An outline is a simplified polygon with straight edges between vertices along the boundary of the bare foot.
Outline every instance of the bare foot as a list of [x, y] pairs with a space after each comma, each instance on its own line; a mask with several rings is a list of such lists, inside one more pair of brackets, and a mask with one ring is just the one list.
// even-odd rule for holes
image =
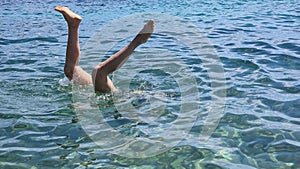
[[154, 30], [154, 20], [152, 19], [147, 23], [146, 23], [142, 29], [134, 39], [134, 42], [135, 40], [138, 44], [139, 45], [147, 42], [147, 41], [153, 32]]
[[79, 25], [79, 24], [82, 20], [81, 16], [78, 15], [71, 11], [69, 8], [61, 6], [58, 6], [54, 9], [57, 11], [63, 14], [64, 17], [68, 24], [68, 26], [73, 27], [75, 27]]

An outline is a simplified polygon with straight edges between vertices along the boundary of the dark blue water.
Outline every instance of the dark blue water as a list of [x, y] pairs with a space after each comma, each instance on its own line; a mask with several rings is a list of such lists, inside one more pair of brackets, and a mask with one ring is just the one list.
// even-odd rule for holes
[[[58, 3], [51, 1], [23, 1], [0, 1], [0, 75], [0, 168], [201, 168], [300, 168], [300, 79], [300, 2], [295, 0], [277, 1], [266, 0], [262, 1], [179, 1], [171, 0], [166, 2], [152, 1], [69, 1]], [[128, 158], [109, 153], [95, 143], [82, 128], [74, 99], [72, 84], [63, 83], [64, 76], [63, 71], [67, 38], [66, 24], [61, 15], [52, 9], [58, 5], [65, 5], [82, 16], [83, 20], [80, 27], [80, 43], [83, 47], [96, 31], [113, 21], [127, 15], [145, 12], [154, 12], [176, 16], [197, 26], [202, 33], [209, 39], [222, 63], [226, 79], [226, 106], [219, 123], [208, 141], [201, 143], [197, 137], [187, 137], [182, 143], [163, 153], [153, 157], [137, 159]], [[178, 117], [177, 96], [180, 92], [175, 80], [164, 72], [139, 68], [140, 72], [131, 83], [130, 88], [134, 91], [143, 91], [142, 96], [134, 93], [132, 103], [138, 109], [149, 110], [148, 96], [158, 91], [168, 98], [167, 102], [171, 104], [157, 121], [161, 124], [167, 124]], [[165, 37], [161, 34], [155, 34], [149, 41], [149, 45], [136, 51], [127, 66], [138, 66], [138, 56], [145, 53], [146, 47], [162, 50], [162, 56], [169, 56], [163, 52], [167, 50], [180, 56], [184, 63], [189, 65], [195, 76], [203, 106], [211, 95], [202, 62], [186, 54], [188, 50], [178, 44], [178, 48], [170, 42], [170, 37]], [[143, 138], [143, 133], [135, 130], [146, 131], [159, 124], [143, 123], [149, 119], [138, 118], [130, 120], [130, 114], [116, 112], [107, 96], [99, 96], [98, 105], [106, 122], [125, 133], [138, 134]], [[189, 135], [194, 136], [203, 128], [196, 122]], [[111, 50], [116, 50], [126, 42], [121, 42]], [[160, 63], [169, 63], [169, 58], [165, 57]], [[104, 57], [95, 58], [94, 66]]]

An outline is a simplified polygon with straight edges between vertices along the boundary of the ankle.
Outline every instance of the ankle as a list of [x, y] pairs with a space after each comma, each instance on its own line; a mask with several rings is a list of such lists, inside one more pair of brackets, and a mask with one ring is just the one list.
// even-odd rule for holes
[[75, 31], [73, 30], [78, 31], [79, 27], [79, 25], [75, 25], [69, 24], [68, 25], [69, 32], [71, 29], [71, 31]]
[[141, 40], [137, 37], [138, 35], [132, 40], [132, 41], [129, 45], [135, 48], [142, 44]]

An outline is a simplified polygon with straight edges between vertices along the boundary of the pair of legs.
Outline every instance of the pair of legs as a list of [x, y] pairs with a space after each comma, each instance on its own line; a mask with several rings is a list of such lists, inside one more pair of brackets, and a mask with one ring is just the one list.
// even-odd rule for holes
[[102, 92], [115, 91], [116, 89], [108, 75], [116, 70], [122, 66], [133, 52], [135, 48], [144, 43], [145, 43], [153, 32], [154, 28], [154, 21], [152, 20], [145, 24], [141, 31], [136, 36], [129, 44], [106, 60], [98, 65], [93, 69], [92, 76], [83, 70], [79, 65], [80, 52], [79, 39], [79, 25], [82, 19], [79, 15], [76, 14], [66, 7], [59, 7], [61, 6], [55, 8], [55, 10], [61, 13], [64, 17], [68, 25], [68, 41], [66, 53], [66, 60], [64, 68], [64, 72], [66, 76], [76, 84], [84, 85], [93, 84], [96, 91]]

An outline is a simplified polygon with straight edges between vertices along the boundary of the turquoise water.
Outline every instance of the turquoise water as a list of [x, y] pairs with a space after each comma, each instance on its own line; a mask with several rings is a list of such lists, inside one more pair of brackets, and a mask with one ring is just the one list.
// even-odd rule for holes
[[[29, 1], [0, 2], [1, 15], [0, 34], [0, 73], [0, 168], [147, 168], [300, 168], [300, 113], [300, 31], [300, 3], [296, 1], [215, 1], [179, 1], [171, 0], [166, 2], [150, 1], [78, 1], [74, 2], [68, 1], [64, 3]], [[116, 19], [131, 14], [146, 12], [156, 12], [177, 16], [196, 25], [216, 49], [224, 68], [226, 80], [226, 107], [218, 126], [207, 142], [201, 142], [195, 137], [189, 137], [173, 148], [157, 156], [140, 159], [133, 159], [111, 154], [95, 144], [82, 128], [73, 98], [72, 85], [64, 83], [63, 67], [67, 36], [66, 24], [61, 16], [52, 9], [57, 5], [66, 5], [84, 18], [80, 28], [80, 42], [82, 47], [93, 36], [94, 32]], [[157, 121], [162, 124], [167, 124], [178, 116], [177, 102], [179, 90], [175, 80], [170, 76], [158, 70], [139, 69], [140, 72], [131, 83], [131, 90], [136, 91], [143, 91], [141, 95], [134, 94], [133, 105], [142, 110], [150, 110], [146, 99], [158, 91], [166, 96], [167, 102], [171, 104]], [[170, 51], [181, 56], [184, 61], [190, 65], [197, 82], [203, 111], [211, 93], [201, 61], [194, 59], [186, 53], [186, 49], [181, 47], [176, 50], [176, 44], [171, 44], [162, 35], [158, 34], [152, 37], [147, 45], [138, 49], [130, 59], [129, 66], [136, 62], [139, 55], [143, 54], [148, 47]], [[128, 135], [143, 135], [143, 131], [150, 130], [154, 126], [149, 123], [142, 123], [149, 119], [137, 118], [133, 119], [125, 112], [116, 112], [107, 96], [100, 95], [97, 104], [103, 115], [105, 121]], [[190, 136], [196, 136], [203, 126], [200, 121], [191, 129]], [[94, 58], [96, 65], [101, 59]], [[112, 50], [117, 50], [121, 43]]]

